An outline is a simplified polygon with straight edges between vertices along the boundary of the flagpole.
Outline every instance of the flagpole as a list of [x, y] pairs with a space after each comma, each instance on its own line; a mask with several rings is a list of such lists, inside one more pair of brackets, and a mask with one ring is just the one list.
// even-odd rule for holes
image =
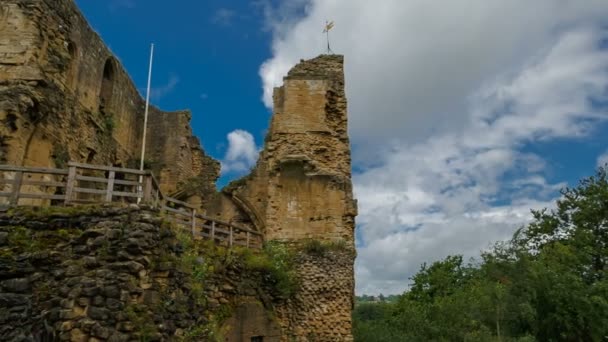
[[333, 51], [331, 50], [330, 43], [329, 32], [333, 27], [335, 22], [326, 20], [326, 24], [323, 33], [326, 33], [327, 45], [327, 54], [333, 54]]
[[[143, 171], [144, 167], [144, 163], [146, 144], [147, 123], [148, 119], [151, 80], [153, 61], [154, 48], [154, 44], [152, 42], [150, 53], [149, 68], [147, 84], [146, 99], [144, 115], [144, 122], [142, 139], [142, 143], [140, 163], [140, 171]], [[139, 175], [139, 192], [141, 193], [142, 191], [143, 175]], [[138, 196], [137, 204], [139, 204], [142, 197]]]

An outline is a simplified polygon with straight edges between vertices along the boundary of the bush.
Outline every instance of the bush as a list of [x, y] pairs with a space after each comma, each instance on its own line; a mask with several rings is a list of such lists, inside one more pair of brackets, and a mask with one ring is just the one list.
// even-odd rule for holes
[[294, 258], [293, 254], [287, 246], [278, 242], [268, 242], [260, 253], [250, 252], [245, 252], [244, 257], [244, 264], [245, 268], [254, 271], [263, 273], [265, 280], [269, 281], [277, 292], [280, 297], [287, 298], [293, 295], [297, 289], [299, 284], [294, 266]]

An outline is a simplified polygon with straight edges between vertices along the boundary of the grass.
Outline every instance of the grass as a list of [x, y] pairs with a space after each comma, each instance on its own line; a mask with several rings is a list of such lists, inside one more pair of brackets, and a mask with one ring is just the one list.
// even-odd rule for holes
[[64, 145], [57, 144], [53, 146], [52, 157], [56, 168], [61, 168], [59, 169], [67, 168], [68, 162], [70, 161], [70, 157], [69, 153], [67, 149]]
[[296, 292], [299, 286], [299, 280], [294, 265], [294, 253], [287, 245], [277, 242], [266, 243], [261, 253], [248, 250], [245, 253], [243, 262], [245, 269], [257, 272], [262, 273], [262, 278], [267, 280], [276, 292], [281, 298], [289, 298]]
[[83, 206], [62, 207], [58, 206], [38, 207], [14, 207], [8, 210], [8, 216], [16, 216], [27, 219], [38, 219], [56, 216], [74, 216], [91, 215], [102, 209], [102, 207], [98, 205], [81, 205]]
[[116, 123], [114, 117], [115, 116], [110, 113], [103, 116], [103, 126], [108, 135], [111, 135], [112, 133], [116, 127]]
[[19, 226], [11, 226], [3, 228], [8, 234], [7, 239], [7, 243], [5, 246], [0, 248], [0, 256], [5, 257], [11, 257], [17, 254], [24, 253], [33, 253], [47, 250], [61, 242], [66, 242], [75, 237], [79, 236], [81, 232], [80, 230], [73, 229], [60, 229], [53, 231], [34, 231], [25, 227]]
[[151, 340], [153, 336], [157, 334], [158, 330], [152, 319], [151, 315], [148, 309], [145, 305], [131, 304], [125, 308], [124, 313], [128, 320], [133, 324], [134, 330], [139, 336], [140, 341], [142, 342]]
[[310, 255], [322, 257], [333, 251], [345, 251], [351, 249], [348, 245], [345, 240], [329, 241], [321, 241], [313, 239], [308, 239], [303, 242], [300, 246], [300, 250]]

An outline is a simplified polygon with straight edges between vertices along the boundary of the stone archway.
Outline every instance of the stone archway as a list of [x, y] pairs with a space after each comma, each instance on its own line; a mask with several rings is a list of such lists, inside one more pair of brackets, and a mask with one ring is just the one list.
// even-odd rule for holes
[[254, 207], [249, 201], [242, 197], [232, 192], [231, 198], [233, 202], [237, 207], [247, 215], [253, 225], [255, 230], [265, 235], [265, 229], [263, 220]]
[[225, 321], [223, 327], [226, 332], [225, 337], [225, 342], [255, 342], [259, 341], [268, 342], [280, 342], [281, 330], [279, 325], [275, 318], [271, 316], [261, 303], [252, 301], [243, 303], [236, 308], [232, 317]]
[[75, 92], [76, 88], [78, 77], [78, 61], [79, 53], [77, 45], [74, 42], [70, 41], [67, 45], [68, 54], [70, 55], [70, 63], [66, 73], [65, 83], [66, 87]]
[[104, 65], [100, 90], [99, 97], [99, 107], [101, 112], [107, 114], [107, 109], [111, 108], [114, 89], [115, 76], [116, 72], [116, 64], [113, 58], [111, 57], [106, 60]]

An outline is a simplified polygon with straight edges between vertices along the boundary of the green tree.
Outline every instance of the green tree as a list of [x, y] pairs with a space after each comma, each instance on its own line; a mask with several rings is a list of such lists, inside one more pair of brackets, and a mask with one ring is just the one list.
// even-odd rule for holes
[[482, 269], [486, 279], [503, 283], [506, 287], [507, 304], [503, 312], [504, 327], [512, 336], [534, 335], [538, 341], [601, 341], [608, 333], [608, 296], [606, 278], [606, 265], [608, 237], [608, 180], [605, 168], [600, 168], [594, 176], [582, 180], [577, 187], [561, 190], [562, 198], [557, 201], [555, 210], [533, 211], [533, 221], [516, 232], [512, 240], [505, 244], [497, 244], [492, 252], [483, 255]]
[[358, 307], [354, 316], [356, 341], [597, 341], [606, 341], [608, 337], [608, 280], [606, 276], [608, 259], [608, 176], [605, 168], [600, 168], [594, 176], [582, 180], [576, 187], [563, 190], [554, 210], [533, 211], [533, 219], [531, 223], [517, 231], [509, 242], [497, 243], [491, 251], [483, 254], [479, 265], [464, 265], [461, 256], [450, 256], [429, 266], [424, 264], [412, 280], [411, 288], [394, 303], [383, 303], [383, 307]]

